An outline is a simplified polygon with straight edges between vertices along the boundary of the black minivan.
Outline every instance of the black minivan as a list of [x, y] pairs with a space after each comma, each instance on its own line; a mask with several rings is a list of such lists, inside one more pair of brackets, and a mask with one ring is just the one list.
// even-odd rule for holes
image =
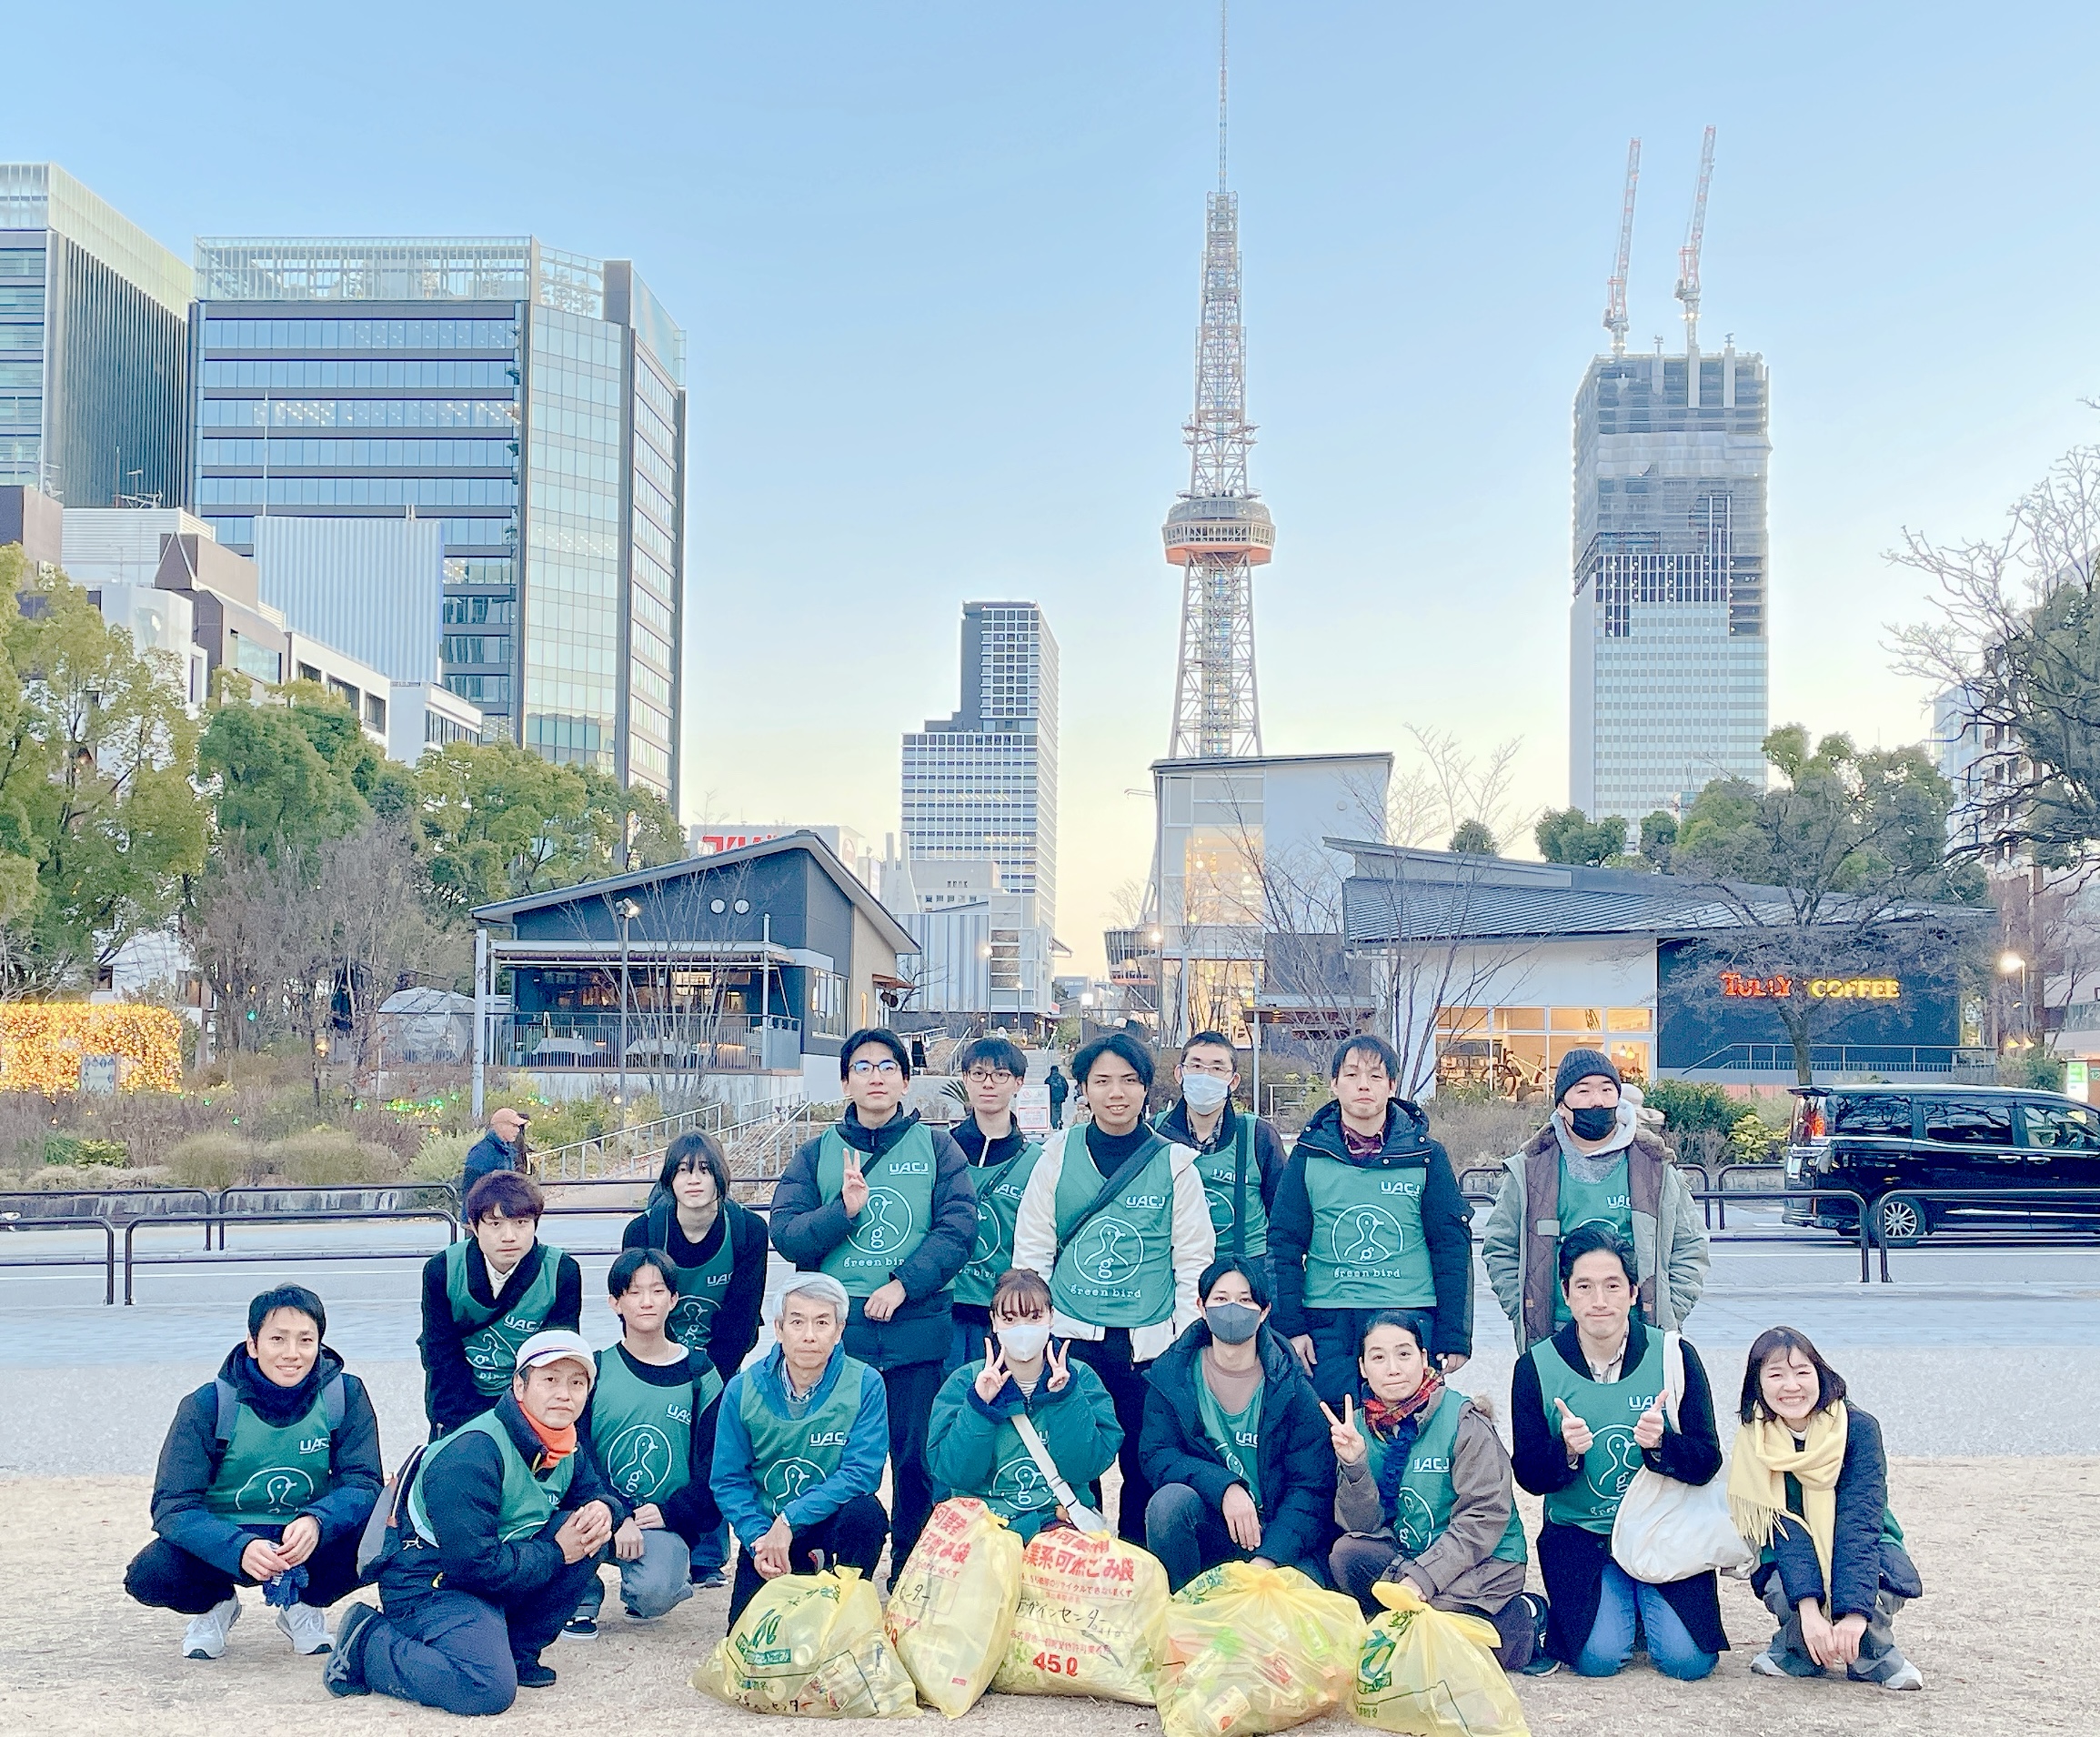
[[[1884, 1242], [1906, 1247], [1937, 1229], [2100, 1228], [2100, 1110], [2059, 1094], [1993, 1087], [1876, 1086], [1795, 1087], [1797, 1101], [1786, 1154], [1787, 1188], [1829, 1186], [1862, 1196]], [[1857, 1211], [1850, 1201], [1793, 1200], [1783, 1208], [1786, 1223], [1855, 1230]], [[2034, 1190], [2091, 1189], [2087, 1199], [2019, 1199]], [[1993, 1198], [1964, 1200], [1932, 1198], [1938, 1190], [1989, 1190]]]

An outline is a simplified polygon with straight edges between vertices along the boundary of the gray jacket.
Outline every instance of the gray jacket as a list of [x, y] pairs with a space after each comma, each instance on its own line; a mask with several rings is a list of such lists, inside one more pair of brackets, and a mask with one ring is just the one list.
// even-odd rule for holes
[[[1633, 1198], [1632, 1219], [1643, 1318], [1659, 1330], [1680, 1330], [1702, 1294], [1709, 1260], [1709, 1244], [1691, 1186], [1657, 1138], [1637, 1129], [1628, 1143], [1629, 1177]], [[1550, 1310], [1541, 1323], [1537, 1300], [1558, 1288], [1551, 1265], [1534, 1272], [1533, 1262], [1552, 1262], [1558, 1239], [1558, 1221], [1535, 1220], [1530, 1207], [1534, 1168], [1560, 1163], [1559, 1142], [1552, 1121], [1523, 1150], [1505, 1160], [1505, 1176], [1483, 1230], [1481, 1256], [1491, 1283], [1513, 1328], [1519, 1352], [1552, 1331]], [[1532, 1298], [1533, 1319], [1527, 1332], [1526, 1293]], [[1623, 1106], [1623, 1117], [1632, 1123], [1632, 1106]]]

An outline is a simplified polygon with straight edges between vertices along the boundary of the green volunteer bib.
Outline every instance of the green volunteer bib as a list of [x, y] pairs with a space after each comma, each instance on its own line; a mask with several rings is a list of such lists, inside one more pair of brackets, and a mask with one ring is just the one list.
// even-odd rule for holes
[[1428, 1308], [1437, 1303], [1434, 1279], [1422, 1230], [1421, 1201], [1427, 1169], [1370, 1169], [1350, 1164], [1324, 1153], [1308, 1151], [1303, 1176], [1314, 1223], [1306, 1258], [1303, 1299], [1306, 1306], [1334, 1309]]
[[[1559, 1236], [1562, 1238], [1583, 1224], [1598, 1223], [1613, 1230], [1631, 1245], [1633, 1232], [1626, 1156], [1622, 1152], [1613, 1169], [1601, 1182], [1585, 1182], [1571, 1173], [1563, 1152], [1561, 1159], [1559, 1187]], [[1564, 1293], [1556, 1290], [1554, 1320], [1556, 1329], [1572, 1320]]]
[[471, 1434], [484, 1435], [496, 1443], [502, 1471], [497, 1527], [501, 1541], [511, 1542], [538, 1534], [554, 1516], [573, 1479], [577, 1455], [567, 1454], [544, 1480], [535, 1476], [496, 1412], [487, 1412], [445, 1435], [427, 1448], [408, 1496], [408, 1514], [419, 1535], [434, 1544], [443, 1541], [424, 1504], [425, 1478], [431, 1461]]
[[[994, 1432], [994, 1469], [986, 1490], [954, 1493], [978, 1495], [989, 1507], [1010, 1521], [1025, 1515], [1050, 1513], [1056, 1506], [1056, 1495], [1010, 1418], [1002, 1418]], [[1054, 1455], [1054, 1446], [1045, 1434], [1045, 1444]]]
[[[556, 1300], [562, 1250], [542, 1243], [544, 1253], [533, 1281], [516, 1295], [507, 1287], [497, 1316], [464, 1337], [465, 1351], [477, 1388], [486, 1397], [499, 1397], [509, 1390], [514, 1378], [517, 1351], [528, 1338], [543, 1330]], [[475, 1318], [484, 1312], [484, 1305], [471, 1296], [468, 1283], [467, 1242], [457, 1242], [446, 1250], [447, 1292], [455, 1322]]]
[[[1236, 1112], [1234, 1140], [1211, 1151], [1197, 1154], [1197, 1168], [1204, 1184], [1219, 1252], [1260, 1258], [1268, 1251], [1268, 1221], [1261, 1190], [1262, 1178], [1255, 1118]], [[1237, 1183], [1243, 1166], [1245, 1222], [1235, 1222], [1234, 1209]]]
[[[909, 1259], [926, 1235], [931, 1218], [937, 1160], [931, 1135], [923, 1124], [915, 1124], [881, 1157], [856, 1153], [870, 1191], [866, 1203], [852, 1221], [852, 1233], [822, 1260], [821, 1270], [839, 1280], [850, 1297], [865, 1299], [889, 1282], [895, 1269]], [[819, 1194], [826, 1202], [841, 1197], [848, 1148], [834, 1125], [822, 1137], [817, 1169]]]
[[1002, 1164], [990, 1167], [970, 1166], [968, 1172], [976, 1199], [977, 1231], [970, 1260], [953, 1283], [956, 1302], [989, 1308], [997, 1279], [1011, 1267], [1014, 1229], [1019, 1205], [1041, 1150], [1040, 1142], [1027, 1141], [1021, 1150]]
[[717, 1250], [699, 1264], [687, 1267], [671, 1260], [668, 1253], [670, 1225], [675, 1221], [676, 1201], [659, 1200], [647, 1213], [649, 1247], [665, 1256], [666, 1264], [671, 1267], [678, 1297], [665, 1325], [668, 1335], [690, 1350], [706, 1350], [710, 1341], [713, 1321], [734, 1275], [735, 1254], [733, 1228], [728, 1221], [728, 1203], [718, 1208], [722, 1234]]
[[1593, 1441], [1583, 1461], [1583, 1476], [1566, 1488], [1544, 1496], [1545, 1521], [1608, 1535], [1623, 1493], [1643, 1463], [1642, 1451], [1633, 1438], [1639, 1418], [1660, 1395], [1663, 1386], [1663, 1335], [1649, 1331], [1641, 1364], [1610, 1385], [1594, 1382], [1569, 1369], [1549, 1340], [1541, 1340], [1529, 1351], [1539, 1375], [1542, 1399], [1550, 1430], [1558, 1438], [1562, 1417], [1553, 1401], [1558, 1397], [1592, 1429]]
[[754, 1475], [761, 1503], [776, 1517], [788, 1503], [837, 1471], [860, 1406], [863, 1381], [870, 1376], [866, 1365], [844, 1357], [838, 1380], [827, 1399], [796, 1417], [781, 1416], [765, 1402], [755, 1371], [743, 1381], [739, 1411], [753, 1448]]
[[1264, 1507], [1259, 1471], [1259, 1457], [1265, 1380], [1258, 1381], [1247, 1408], [1234, 1414], [1225, 1411], [1203, 1375], [1200, 1353], [1195, 1381], [1200, 1415], [1206, 1435], [1218, 1449], [1229, 1470], [1246, 1486], [1259, 1511]]
[[1138, 1329], [1171, 1319], [1174, 1308], [1172, 1147], [1155, 1136], [1150, 1159], [1113, 1200], [1082, 1222], [1079, 1222], [1105, 1183], [1085, 1147], [1085, 1130], [1077, 1128], [1067, 1133], [1064, 1160], [1053, 1201], [1060, 1247], [1051, 1279], [1053, 1305], [1070, 1319], [1108, 1328]]
[[216, 1473], [204, 1498], [207, 1510], [222, 1519], [285, 1523], [332, 1489], [331, 1435], [327, 1421], [324, 1393], [317, 1389], [313, 1405], [299, 1420], [281, 1427], [271, 1425], [243, 1402]]
[[641, 1380], [614, 1347], [597, 1352], [598, 1375], [590, 1400], [590, 1431], [595, 1459], [605, 1478], [630, 1506], [667, 1500], [691, 1481], [690, 1439], [693, 1417], [714, 1401], [723, 1386], [718, 1372], [708, 1363], [697, 1380], [690, 1378], [677, 1386], [658, 1386]]
[[[1456, 1499], [1452, 1479], [1452, 1459], [1465, 1397], [1447, 1390], [1422, 1422], [1399, 1482], [1392, 1521], [1396, 1541], [1408, 1557], [1418, 1557], [1447, 1531]], [[1527, 1561], [1524, 1531], [1513, 1503], [1504, 1532], [1492, 1553], [1492, 1560], [1512, 1562]], [[1368, 1472], [1377, 1485], [1392, 1445], [1378, 1439], [1358, 1410], [1354, 1422], [1368, 1449]]]

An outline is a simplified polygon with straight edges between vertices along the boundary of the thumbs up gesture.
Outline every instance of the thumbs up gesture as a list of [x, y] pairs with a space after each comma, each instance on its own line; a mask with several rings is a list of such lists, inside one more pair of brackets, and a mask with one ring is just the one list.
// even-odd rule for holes
[[1633, 1435], [1636, 1444], [1644, 1451], [1655, 1449], [1662, 1443], [1666, 1425], [1663, 1397], [1659, 1393], [1647, 1410], [1643, 1412], [1634, 1428]]
[[1353, 1425], [1353, 1396], [1344, 1395], [1342, 1413], [1339, 1416], [1321, 1401], [1321, 1409], [1330, 1424], [1332, 1451], [1339, 1462], [1351, 1465], [1361, 1463], [1367, 1458], [1367, 1446], [1361, 1435]]
[[1560, 1412], [1562, 1439], [1572, 1461], [1578, 1460], [1589, 1451], [1593, 1441], [1593, 1432], [1587, 1423], [1578, 1415], [1572, 1411], [1563, 1400], [1555, 1395], [1552, 1401]]
[[841, 1202], [849, 1218], [856, 1218], [865, 1206], [869, 1198], [869, 1190], [856, 1155], [849, 1150], [844, 1166], [841, 1188]]

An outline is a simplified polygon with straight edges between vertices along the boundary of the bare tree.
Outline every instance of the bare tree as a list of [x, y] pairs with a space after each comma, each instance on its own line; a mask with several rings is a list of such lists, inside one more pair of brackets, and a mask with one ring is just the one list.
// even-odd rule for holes
[[1391, 781], [1377, 836], [1392, 844], [1443, 848], [1468, 821], [1484, 828], [1499, 845], [1518, 835], [1529, 820], [1512, 806], [1515, 767], [1522, 738], [1510, 738], [1480, 756], [1466, 750], [1455, 732], [1410, 726], [1407, 731], [1416, 748], [1416, 761]]

